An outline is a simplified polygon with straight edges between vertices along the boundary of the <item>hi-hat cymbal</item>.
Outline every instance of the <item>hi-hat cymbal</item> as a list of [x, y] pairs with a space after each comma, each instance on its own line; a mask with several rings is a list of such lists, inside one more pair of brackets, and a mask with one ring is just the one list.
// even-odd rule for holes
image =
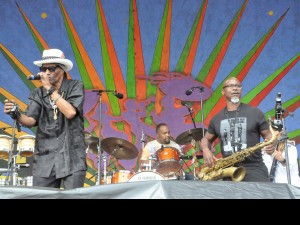
[[138, 149], [131, 143], [130, 142], [123, 139], [119, 138], [110, 137], [103, 140], [102, 140], [101, 144], [101, 148], [109, 154], [113, 156], [118, 159], [132, 159], [137, 157], [138, 155]]
[[88, 152], [95, 154], [98, 154], [98, 148], [99, 138], [91, 135], [90, 133], [86, 132], [84, 132], [85, 138], [85, 142], [88, 146]]
[[85, 140], [85, 141], [87, 145], [94, 144], [98, 144], [99, 140], [99, 138], [91, 135], [90, 133], [86, 132], [84, 132]]
[[[203, 129], [201, 128], [193, 128], [195, 129], [190, 129], [180, 134], [175, 140], [175, 142], [181, 145], [184, 145], [191, 142], [192, 140], [199, 141], [202, 139], [203, 135]], [[204, 134], [205, 132], [207, 130], [204, 130]]]

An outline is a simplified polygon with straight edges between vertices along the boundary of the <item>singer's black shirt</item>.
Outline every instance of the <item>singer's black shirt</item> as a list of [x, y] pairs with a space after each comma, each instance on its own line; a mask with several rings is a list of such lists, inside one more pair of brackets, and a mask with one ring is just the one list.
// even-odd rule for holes
[[54, 120], [54, 110], [51, 105], [49, 97], [43, 87], [36, 88], [30, 95], [29, 99], [29, 103], [25, 113], [29, 116], [34, 118], [37, 122], [37, 130], [35, 144], [33, 168], [33, 176], [48, 177], [53, 167], [55, 166], [56, 178], [59, 178], [67, 176], [77, 171], [86, 170], [86, 147], [83, 130], [84, 130], [83, 105], [85, 96], [82, 82], [78, 80], [69, 80], [64, 77], [59, 93], [62, 97], [76, 108], [77, 112], [76, 116], [72, 119], [68, 119], [57, 109], [58, 116], [56, 120]]

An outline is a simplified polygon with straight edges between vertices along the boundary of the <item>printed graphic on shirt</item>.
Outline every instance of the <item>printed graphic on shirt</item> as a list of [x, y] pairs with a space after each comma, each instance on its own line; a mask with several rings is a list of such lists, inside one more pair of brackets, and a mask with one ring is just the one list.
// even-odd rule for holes
[[224, 157], [228, 156], [234, 153], [243, 149], [247, 148], [247, 139], [246, 135], [247, 127], [247, 118], [245, 117], [240, 117], [238, 118], [232, 118], [226, 119], [221, 121], [220, 132], [223, 145], [224, 153]]

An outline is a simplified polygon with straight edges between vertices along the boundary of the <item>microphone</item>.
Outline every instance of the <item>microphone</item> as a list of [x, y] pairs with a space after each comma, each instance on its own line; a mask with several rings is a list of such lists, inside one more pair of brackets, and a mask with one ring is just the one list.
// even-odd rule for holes
[[98, 92], [99, 94], [103, 92], [107, 92], [108, 94], [110, 92], [114, 94], [118, 99], [122, 99], [123, 98], [123, 94], [119, 93], [118, 94], [116, 90], [92, 90], [92, 92]]
[[119, 99], [122, 99], [123, 98], [123, 94], [115, 92], [114, 91], [114, 95]]
[[21, 127], [19, 122], [17, 121], [16, 120], [16, 125], [18, 132], [21, 132]]
[[198, 89], [201, 91], [199, 92], [204, 92], [204, 87], [198, 86], [194, 87], [192, 87], [189, 89], [185, 91], [186, 96], [187, 95], [191, 95], [194, 90], [194, 89]]
[[191, 88], [185, 91], [186, 96], [187, 95], [191, 95], [194, 90], [194, 88]]
[[182, 101], [181, 100], [181, 105], [184, 106], [186, 106], [189, 110], [190, 111], [194, 110], [190, 107], [189, 106], [186, 102]]
[[41, 78], [41, 76], [39, 75], [30, 75], [26, 78], [29, 80], [40, 80]]
[[282, 112], [282, 108], [281, 104], [282, 106], [281, 99], [281, 92], [278, 92], [277, 94], [275, 108], [275, 114], [274, 125], [281, 125], [281, 120], [280, 120]]

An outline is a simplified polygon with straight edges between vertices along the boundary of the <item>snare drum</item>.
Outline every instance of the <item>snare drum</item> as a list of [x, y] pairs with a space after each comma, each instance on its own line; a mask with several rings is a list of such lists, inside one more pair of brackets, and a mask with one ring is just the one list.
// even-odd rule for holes
[[31, 157], [33, 155], [35, 146], [35, 136], [29, 135], [24, 135], [19, 137], [17, 150], [19, 151], [20, 156], [25, 157]]
[[11, 138], [12, 140], [11, 136], [5, 135], [0, 135], [0, 159], [7, 159], [9, 155], [9, 153], [11, 150]]
[[181, 168], [180, 161], [180, 153], [176, 148], [170, 147], [164, 147], [156, 152], [157, 156], [158, 165], [156, 169], [156, 171], [165, 176], [169, 175], [170, 173], [174, 173], [178, 172]]
[[143, 172], [139, 172], [133, 175], [128, 181], [129, 182], [148, 181], [155, 180], [165, 180], [165, 177], [162, 175], [156, 172], [144, 171]]
[[127, 182], [132, 175], [132, 173], [130, 171], [126, 170], [119, 170], [118, 172], [114, 172], [111, 180], [111, 183], [120, 183]]

